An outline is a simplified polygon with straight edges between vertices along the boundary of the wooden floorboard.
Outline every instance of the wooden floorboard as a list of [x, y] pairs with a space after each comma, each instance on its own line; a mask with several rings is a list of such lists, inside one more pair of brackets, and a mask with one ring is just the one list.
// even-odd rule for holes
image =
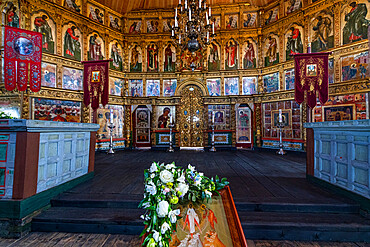
[[307, 182], [305, 178], [305, 159], [303, 155], [289, 154], [280, 157], [273, 152], [253, 151], [244, 150], [238, 151], [199, 152], [193, 151], [179, 151], [172, 153], [168, 153], [160, 151], [141, 150], [137, 151], [118, 151], [112, 155], [101, 153], [96, 153], [95, 172], [95, 177], [91, 180], [74, 188], [66, 194], [99, 199], [103, 195], [113, 194], [121, 196], [122, 200], [129, 200], [132, 196], [136, 198], [142, 195], [144, 189], [143, 180], [143, 170], [148, 169], [153, 161], [168, 163], [175, 161], [176, 165], [185, 167], [189, 164], [196, 166], [197, 170], [201, 171], [210, 177], [217, 175], [228, 178], [233, 196], [236, 202], [277, 202], [281, 201], [295, 203], [323, 203], [328, 202], [333, 203], [346, 201], [339, 197], [331, 194]]
[[[49, 247], [136, 247], [140, 246], [140, 239], [138, 236], [126, 235], [95, 234], [84, 234], [62, 233], [44, 233], [34, 232], [19, 240], [0, 239], [0, 247], [22, 247], [27, 246], [44, 247], [48, 246]], [[248, 247], [369, 247], [369, 243], [349, 242], [340, 243], [336, 242], [312, 242], [290, 241], [277, 241], [255, 240], [247, 240]]]

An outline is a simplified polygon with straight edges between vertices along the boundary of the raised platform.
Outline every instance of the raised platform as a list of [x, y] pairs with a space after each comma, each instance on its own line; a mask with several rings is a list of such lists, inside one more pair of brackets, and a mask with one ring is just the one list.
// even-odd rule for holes
[[230, 181], [230, 186], [242, 225], [247, 239], [305, 240], [344, 241], [370, 241], [370, 220], [359, 216], [359, 205], [343, 198], [332, 194], [309, 183], [305, 177], [305, 160], [300, 154], [293, 154], [285, 156], [278, 156], [271, 152], [253, 151], [218, 152], [214, 153], [205, 152], [180, 151], [173, 153], [147, 151], [120, 151], [113, 155], [107, 155], [103, 153], [96, 154], [95, 177], [91, 180], [78, 186], [71, 190], [60, 195], [52, 201], [52, 208], [33, 219], [32, 225], [33, 231], [51, 231], [97, 233], [130, 234], [139, 234], [143, 227], [142, 223], [139, 217], [142, 211], [137, 209], [138, 202], [142, 199], [143, 187], [143, 169], [148, 168], [152, 161], [176, 162], [177, 165], [186, 166], [190, 163], [210, 177], [220, 173]]

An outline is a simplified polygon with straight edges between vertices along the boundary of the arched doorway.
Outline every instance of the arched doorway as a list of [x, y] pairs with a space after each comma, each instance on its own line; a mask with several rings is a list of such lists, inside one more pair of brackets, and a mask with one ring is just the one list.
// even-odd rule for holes
[[203, 95], [202, 91], [199, 87], [195, 85], [189, 84], [182, 88], [180, 93], [181, 97], [179, 111], [180, 145], [182, 147], [204, 147], [203, 136], [203, 120], [204, 122], [203, 113]]

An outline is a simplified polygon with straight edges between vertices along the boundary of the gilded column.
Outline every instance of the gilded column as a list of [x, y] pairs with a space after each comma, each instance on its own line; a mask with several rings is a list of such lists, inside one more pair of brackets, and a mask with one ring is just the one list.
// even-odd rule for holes
[[131, 138], [132, 129], [131, 114], [131, 106], [129, 105], [124, 105], [125, 112], [125, 119], [124, 124], [125, 122], [125, 129], [124, 127], [126, 134], [125, 132], [126, 142], [126, 147], [128, 147], [130, 146], [132, 141]]
[[256, 99], [258, 102], [255, 103], [255, 117], [256, 135], [256, 144], [254, 144], [258, 147], [261, 147], [262, 145], [261, 139], [262, 133], [262, 116], [261, 107], [260, 99]]

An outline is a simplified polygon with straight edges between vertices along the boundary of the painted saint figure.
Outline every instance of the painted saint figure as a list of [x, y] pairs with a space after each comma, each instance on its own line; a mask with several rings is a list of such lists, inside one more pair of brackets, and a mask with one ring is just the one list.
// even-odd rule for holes
[[35, 29], [34, 31], [42, 33], [42, 50], [46, 52], [54, 53], [54, 43], [53, 39], [52, 30], [48, 22], [49, 17], [48, 16], [44, 14], [44, 15], [37, 17], [36, 17], [34, 21]]
[[225, 48], [226, 52], [226, 69], [237, 69], [237, 45], [231, 39], [227, 44]]
[[91, 36], [89, 40], [89, 60], [92, 61], [100, 60], [102, 57], [101, 48], [101, 44], [98, 42], [97, 37], [98, 37], [97, 34], [95, 34]]
[[141, 72], [142, 68], [141, 50], [139, 46], [137, 45], [135, 45], [131, 52], [130, 70], [132, 72]]
[[277, 43], [276, 39], [270, 36], [269, 35], [268, 42], [267, 56], [268, 58], [268, 64], [272, 64], [276, 62], [278, 62], [277, 59]]
[[247, 44], [246, 46], [244, 55], [243, 60], [244, 69], [250, 68], [254, 68], [255, 66], [255, 53], [253, 45], [249, 40], [247, 40]]
[[158, 71], [158, 50], [155, 44], [152, 44], [148, 46], [147, 56], [148, 66], [148, 71]]
[[[318, 51], [326, 50], [327, 49], [332, 47], [329, 47], [329, 36], [332, 30], [332, 23], [329, 17], [322, 17], [321, 15], [316, 18], [317, 22], [315, 26], [313, 28], [314, 33], [313, 38], [313, 43], [316, 42], [317, 44]], [[316, 48], [312, 50], [316, 51]]]
[[349, 13], [345, 14], [345, 22], [346, 22], [343, 29], [343, 44], [348, 44], [348, 43], [364, 39], [367, 39], [367, 33], [369, 22], [366, 18], [367, 13], [367, 9], [366, 4], [362, 3], [358, 4], [356, 2], [352, 2], [351, 4], [350, 2], [350, 7], [352, 7]]
[[174, 72], [175, 70], [176, 52], [175, 53], [172, 49], [171, 43], [170, 45], [169, 43], [165, 50], [165, 54], [164, 69], [165, 72]]
[[118, 70], [122, 70], [122, 61], [121, 50], [119, 49], [118, 42], [116, 42], [112, 44], [111, 48], [111, 52], [110, 59], [113, 60], [109, 63], [111, 63], [111, 67]]
[[169, 120], [170, 109], [169, 107], [165, 107], [163, 110], [163, 114], [158, 118], [158, 128], [167, 128], [167, 124]]
[[66, 32], [64, 38], [64, 56], [70, 58], [76, 59], [77, 60], [81, 60], [81, 45], [79, 41], [79, 36], [75, 34], [76, 26], [71, 26], [73, 27], [69, 27]]
[[293, 54], [294, 55], [298, 53], [303, 53], [303, 46], [301, 36], [299, 29], [292, 27], [290, 29], [291, 33], [288, 37], [286, 47], [286, 59], [288, 60], [293, 58]]
[[19, 26], [19, 19], [18, 15], [16, 11], [17, 8], [14, 6], [12, 7], [11, 7], [7, 14], [7, 25], [11, 27], [15, 27], [18, 28]]
[[209, 69], [210, 71], [219, 70], [220, 68], [220, 58], [218, 48], [216, 44], [215, 43], [211, 43], [209, 49], [208, 70]]
[[184, 226], [183, 229], [185, 229], [187, 225], [189, 229], [189, 233], [191, 234], [192, 237], [195, 232], [195, 230], [197, 226], [200, 232], [201, 232], [200, 226], [199, 223], [199, 218], [192, 205], [190, 204], [188, 209], [187, 211], [186, 218], [184, 222]]

